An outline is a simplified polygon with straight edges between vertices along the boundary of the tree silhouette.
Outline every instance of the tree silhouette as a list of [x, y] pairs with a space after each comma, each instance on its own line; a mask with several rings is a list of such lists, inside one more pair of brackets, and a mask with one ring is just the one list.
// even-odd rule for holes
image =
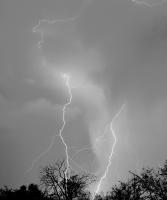
[[0, 189], [0, 198], [1, 200], [5, 200], [12, 199], [13, 198], [13, 194], [14, 190], [13, 189], [9, 189], [6, 185], [5, 187]]
[[13, 199], [22, 200], [52, 200], [44, 194], [38, 187], [39, 186], [35, 184], [31, 184], [27, 187], [24, 185], [23, 185], [18, 189], [10, 189], [7, 187], [1, 188], [0, 191], [0, 199], [3, 200], [15, 200]]
[[141, 174], [139, 175], [136, 174], [132, 172], [129, 172], [135, 177], [133, 178], [137, 179], [137, 185], [139, 185], [143, 194], [142, 195], [143, 198], [153, 200], [166, 200], [167, 198], [167, 180], [166, 171], [167, 173], [166, 163], [163, 168], [160, 168], [157, 170], [150, 168], [144, 168]]
[[166, 161], [163, 167], [160, 168], [156, 170], [152, 168], [143, 168], [140, 174], [137, 174], [131, 171], [130, 172], [131, 176], [132, 176], [128, 181], [124, 182], [119, 181], [119, 185], [116, 185], [112, 187], [110, 192], [108, 192], [106, 196], [101, 199], [108, 200], [167, 200], [167, 161]]
[[65, 160], [60, 161], [59, 159], [54, 165], [50, 165], [46, 166], [42, 169], [40, 173], [41, 177], [40, 180], [44, 190], [47, 192], [48, 196], [49, 196], [55, 199], [62, 200], [71, 200], [75, 198], [81, 199], [86, 198], [88, 199], [89, 194], [86, 192], [86, 188], [97, 179], [94, 176], [90, 174], [83, 173], [85, 174], [77, 174], [73, 171], [70, 171], [70, 173], [67, 172], [67, 181], [66, 178], [66, 164]]
[[[15, 200], [13, 199], [22, 200], [90, 200], [91, 195], [87, 187], [97, 179], [95, 177], [89, 174], [77, 174], [73, 171], [70, 171], [70, 173], [67, 173], [67, 181], [65, 176], [66, 168], [66, 163], [63, 159], [63, 161], [58, 161], [53, 165], [49, 165], [42, 168], [41, 173], [41, 184], [42, 188], [40, 190], [37, 184], [33, 184], [33, 183], [27, 186], [23, 185], [18, 189], [11, 189], [6, 186], [0, 189], [0, 200]], [[110, 191], [106, 194], [101, 195], [97, 194], [94, 200], [167, 200], [167, 160], [164, 165], [158, 169], [148, 168], [143, 168], [141, 172], [137, 174], [130, 170], [131, 177], [125, 182], [119, 181], [119, 184], [112, 187]]]

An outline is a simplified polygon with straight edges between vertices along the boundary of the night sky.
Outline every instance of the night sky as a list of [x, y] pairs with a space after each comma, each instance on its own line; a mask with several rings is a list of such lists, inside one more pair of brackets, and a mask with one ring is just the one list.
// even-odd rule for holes
[[[94, 174], [100, 179], [104, 174], [115, 141], [116, 143], [109, 170], [101, 186], [101, 191], [105, 191], [119, 180], [125, 180], [128, 176], [128, 169], [138, 173], [142, 167], [157, 167], [163, 164], [167, 157], [167, 2], [160, 0], [131, 1], [126, 0], [20, 0], [1, 0], [0, 5], [0, 158], [1, 162], [0, 169], [0, 186], [6, 185], [14, 187], [33, 182], [39, 183], [39, 168], [60, 159], [66, 158], [65, 149], [61, 139], [58, 135], [63, 123], [62, 117], [63, 106], [70, 101], [70, 95], [64, 74], [68, 75], [72, 96], [71, 104], [66, 107], [65, 118], [66, 122], [62, 135], [68, 147], [70, 167], [79, 172], [86, 172]], [[114, 133], [116, 137], [114, 141]]]

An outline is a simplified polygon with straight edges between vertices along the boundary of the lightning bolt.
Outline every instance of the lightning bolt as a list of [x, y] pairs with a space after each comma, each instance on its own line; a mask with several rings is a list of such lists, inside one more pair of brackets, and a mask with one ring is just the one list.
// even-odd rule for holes
[[39, 33], [40, 35], [40, 39], [38, 43], [37, 42], [37, 46], [40, 50], [42, 47], [43, 42], [44, 44], [44, 31], [39, 29], [41, 28], [40, 27], [42, 23], [46, 23], [50, 25], [52, 25], [58, 23], [63, 23], [73, 21], [77, 18], [75, 17], [70, 17], [72, 18], [63, 19], [51, 20], [43, 19], [39, 20], [39, 21], [37, 25], [33, 27], [32, 32], [35, 33]]
[[70, 76], [66, 74], [63, 74], [63, 77], [65, 81], [66, 86], [68, 90], [69, 96], [69, 101], [64, 105], [63, 110], [63, 114], [62, 121], [63, 119], [63, 124], [59, 132], [59, 135], [61, 139], [63, 144], [64, 144], [65, 148], [66, 157], [67, 167], [65, 173], [66, 182], [68, 178], [67, 175], [68, 171], [70, 167], [69, 161], [68, 148], [68, 147], [62, 135], [62, 133], [64, 129], [66, 124], [65, 117], [67, 107], [71, 104], [72, 100], [72, 88], [70, 86]]
[[[112, 158], [114, 153], [114, 151], [117, 141], [116, 133], [115, 132], [113, 126], [114, 121], [117, 119], [124, 108], [125, 106], [125, 104], [123, 104], [120, 109], [113, 118], [110, 124], [110, 129], [112, 133], [114, 139], [114, 143], [113, 143], [110, 155], [109, 154], [108, 164], [104, 173], [102, 177], [101, 177], [96, 189], [94, 196], [95, 197], [99, 192], [101, 185], [103, 181], [106, 177], [108, 172], [111, 165]], [[105, 135], [101, 136], [104, 137], [104, 136]]]
[[[47, 153], [51, 150], [54, 144], [55, 140], [55, 139], [58, 135], [60, 137], [62, 142], [65, 147], [66, 158], [67, 166], [65, 173], [65, 177], [67, 181], [68, 176], [67, 178], [67, 173], [69, 169], [70, 165], [69, 166], [69, 161], [68, 148], [66, 143], [62, 135], [62, 133], [65, 127], [66, 123], [65, 116], [67, 107], [71, 104], [72, 100], [72, 87], [70, 85], [70, 76], [66, 74], [63, 74], [62, 77], [65, 80], [65, 84], [67, 88], [69, 96], [69, 99], [66, 104], [65, 103], [62, 110], [63, 116], [62, 114], [62, 119], [63, 123], [59, 131], [59, 134], [53, 136], [51, 141], [49, 147], [44, 151], [32, 162], [31, 166], [26, 172], [26, 174], [30, 172], [33, 168], [35, 164], [36, 163]], [[73, 148], [72, 146], [70, 149]]]
[[[61, 77], [64, 79], [66, 87], [67, 87], [69, 95], [69, 100], [64, 106], [62, 112], [63, 112], [63, 116], [62, 118], [63, 124], [59, 132], [59, 134], [53, 136], [50, 143], [48, 148], [44, 151], [35, 159], [33, 161], [30, 167], [26, 170], [25, 175], [30, 172], [33, 168], [35, 164], [36, 163], [46, 154], [51, 150], [55, 142], [56, 137], [58, 136], [61, 138], [63, 145], [64, 143], [67, 159], [67, 169], [69, 168], [68, 156], [67, 147], [66, 143], [65, 142], [63, 136], [62, 138], [62, 133], [64, 129], [66, 123], [65, 120], [65, 115], [66, 109], [69, 104], [71, 104], [72, 98], [72, 93], [70, 85], [70, 76], [67, 74], [61, 74]], [[38, 43], [37, 42], [37, 47], [42, 50], [42, 46], [45, 40], [44, 39], [45, 33], [44, 35], [44, 30], [41, 30], [40, 25], [41, 27], [42, 23], [46, 23], [50, 25], [52, 25], [58, 23], [63, 23], [73, 21], [77, 18], [75, 17], [70, 17], [72, 18], [58, 19], [54, 20], [44, 19], [39, 20], [37, 25], [32, 28], [32, 32], [34, 33], [38, 33], [40, 35], [40, 39]], [[66, 172], [66, 179], [67, 177], [67, 171]]]
[[[62, 109], [62, 125], [60, 129], [59, 130], [59, 134], [53, 136], [53, 137], [49, 146], [44, 152], [40, 154], [36, 160], [34, 160], [31, 167], [28, 171], [30, 171], [33, 167], [35, 163], [49, 151], [50, 151], [54, 143], [56, 137], [59, 136], [65, 148], [66, 160], [67, 165], [65, 173], [65, 178], [67, 182], [68, 176], [68, 172], [70, 167], [69, 160], [73, 161], [81, 170], [81, 167], [76, 163], [73, 160], [69, 155], [68, 152], [71, 147], [69, 149], [68, 147], [63, 136], [63, 132], [66, 125], [66, 116], [67, 108], [72, 102], [73, 97], [72, 93], [72, 89], [74, 88], [76, 88], [71, 85], [71, 79], [70, 75], [66, 73], [61, 73], [62, 77], [65, 82], [65, 85], [68, 91], [69, 97], [68, 101], [65, 103]], [[111, 125], [107, 125], [106, 128], [109, 126], [113, 136], [114, 140], [114, 142], [112, 146], [111, 152], [109, 156], [108, 162], [104, 175], [101, 177], [95, 192], [95, 195], [99, 192], [101, 185], [103, 181], [106, 177], [109, 169], [111, 165], [112, 158], [114, 153], [114, 150], [117, 142], [117, 138], [113, 127], [113, 123], [118, 116], [119, 116], [123, 109], [125, 105], [123, 104], [121, 108], [118, 112], [113, 118], [110, 124]], [[37, 45], [38, 48], [41, 49], [44, 42], [44, 37], [45, 35], [43, 30], [40, 30], [40, 28], [41, 24], [46, 22], [47, 23], [51, 25], [57, 23], [62, 23], [66, 22], [75, 21], [77, 17], [71, 17], [73, 18], [69, 18], [57, 20], [46, 20], [48, 19], [39, 20], [39, 22], [32, 30], [32, 32], [41, 34], [40, 35], [40, 39]], [[106, 129], [103, 134], [103, 135], [96, 139], [95, 143], [96, 143], [104, 137], [106, 133]], [[85, 147], [77, 152], [73, 157], [75, 156], [82, 151], [88, 150], [89, 148], [90, 147]], [[84, 88], [86, 87], [88, 86], [84, 86]], [[133, 1], [135, 0], [131, 0]]]
[[[54, 136], [48, 148], [33, 162], [32, 166], [29, 171], [33, 168], [34, 163], [36, 162], [45, 154], [51, 149], [54, 143], [56, 136], [59, 136], [65, 148], [66, 160], [67, 166], [65, 172], [65, 178], [67, 182], [68, 176], [68, 172], [70, 167], [69, 160], [73, 161], [75, 165], [83, 171], [85, 171], [81, 166], [76, 163], [73, 159], [77, 154], [83, 151], [88, 150], [93, 148], [89, 147], [86, 147], [82, 149], [81, 149], [72, 156], [74, 157], [71, 158], [68, 153], [68, 147], [62, 134], [66, 125], [66, 119], [65, 119], [67, 108], [72, 102], [73, 97], [72, 92], [72, 88], [76, 88], [74, 87], [72, 87], [70, 83], [70, 75], [69, 75], [65, 73], [63, 74], [61, 74], [61, 75], [65, 82], [65, 85], [68, 91], [69, 96], [69, 100], [64, 105], [62, 111], [62, 121], [63, 123], [59, 131], [59, 134]], [[125, 106], [125, 104], [123, 104], [120, 109], [113, 118], [110, 124], [105, 125], [105, 129], [102, 135], [96, 138], [95, 142], [95, 146], [98, 141], [103, 139], [104, 138], [108, 128], [109, 127], [112, 133], [113, 139], [114, 137], [114, 142], [112, 146], [111, 152], [108, 159], [108, 163], [104, 173], [102, 177], [101, 177], [96, 189], [94, 197], [99, 193], [102, 183], [106, 177], [108, 172], [111, 165], [112, 158], [114, 153], [114, 151], [117, 141], [116, 133], [115, 132], [113, 126], [114, 121], [117, 119], [124, 108]]]
[[[62, 120], [63, 122], [63, 124], [59, 132], [59, 134], [53, 136], [50, 143], [48, 148], [44, 151], [35, 159], [33, 161], [30, 167], [26, 170], [25, 175], [31, 171], [36, 163], [46, 154], [51, 150], [55, 142], [56, 137], [59, 136], [61, 139], [65, 147], [66, 156], [67, 160], [67, 169], [65, 175], [66, 173], [66, 180], [67, 178], [67, 172], [69, 168], [69, 160], [70, 158], [68, 154], [68, 148], [62, 135], [62, 133], [66, 124], [65, 117], [65, 115], [67, 107], [68, 106], [71, 104], [72, 98], [72, 88], [76, 88], [71, 86], [70, 83], [70, 75], [69, 75], [65, 73], [63, 74], [62, 72], [61, 77], [64, 79], [66, 87], [67, 87], [69, 95], [69, 100], [64, 106], [62, 110], [63, 114]], [[45, 41], [45, 35], [44, 30], [43, 30], [40, 28], [44, 22], [50, 25], [53, 25], [57, 23], [66, 23], [75, 21], [81, 14], [84, 10], [85, 8], [84, 4], [79, 10], [79, 12], [73, 17], [71, 17], [63, 19], [58, 19], [52, 20], [46, 19], [42, 19], [38, 21], [38, 24], [33, 27], [32, 30], [33, 33], [37, 33], [40, 35], [40, 39], [37, 44], [37, 47], [41, 50], [42, 50], [43, 44]], [[78, 164], [76, 162], [71, 159], [76, 165]], [[69, 149], [72, 149], [74, 147], [69, 147]], [[79, 164], [78, 167], [80, 167]]]
[[44, 44], [44, 31], [42, 30], [40, 30], [40, 25], [43, 23], [48, 23], [49, 25], [53, 25], [57, 23], [64, 23], [73, 22], [79, 18], [85, 10], [87, 7], [88, 6], [92, 3], [92, 0], [87, 0], [82, 2], [85, 2], [83, 3], [82, 4], [78, 10], [73, 17], [63, 18], [65, 19], [56, 19], [52, 20], [48, 19], [43, 19], [39, 20], [37, 25], [33, 27], [32, 32], [35, 33], [39, 33], [40, 35], [40, 39], [38, 43], [37, 42], [37, 46], [40, 50], [42, 47], [43, 42]]

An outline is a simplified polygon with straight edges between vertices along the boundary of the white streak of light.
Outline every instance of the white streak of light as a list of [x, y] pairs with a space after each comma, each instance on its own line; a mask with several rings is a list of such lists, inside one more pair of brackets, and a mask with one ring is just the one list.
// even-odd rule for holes
[[114, 141], [111, 151], [108, 162], [108, 164], [105, 171], [103, 176], [101, 177], [98, 185], [96, 189], [94, 197], [95, 196], [96, 196], [97, 193], [99, 193], [100, 188], [103, 181], [106, 177], [109, 169], [110, 168], [112, 159], [114, 152], [115, 147], [117, 142], [117, 138], [113, 127], [113, 123], [115, 120], [116, 119], [117, 119], [124, 108], [125, 106], [125, 104], [123, 104], [120, 109], [116, 114], [112, 120], [110, 124], [110, 129], [112, 133], [114, 140]]
[[72, 93], [70, 85], [70, 79], [69, 75], [65, 74], [63, 74], [63, 78], [65, 79], [65, 83], [67, 87], [69, 95], [69, 97], [70, 97], [68, 102], [64, 105], [63, 110], [63, 114], [62, 121], [63, 119], [63, 124], [59, 132], [59, 135], [61, 139], [63, 144], [64, 144], [65, 148], [66, 156], [67, 167], [65, 173], [66, 182], [68, 178], [67, 175], [70, 165], [69, 166], [69, 161], [68, 148], [66, 143], [62, 135], [62, 133], [64, 129], [66, 124], [65, 117], [67, 107], [71, 104], [72, 100]]

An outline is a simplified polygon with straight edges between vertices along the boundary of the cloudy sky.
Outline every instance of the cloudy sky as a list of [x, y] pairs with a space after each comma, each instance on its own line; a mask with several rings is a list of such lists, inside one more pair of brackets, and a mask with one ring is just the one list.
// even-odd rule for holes
[[[167, 45], [167, 3], [161, 0], [132, 1], [126, 0], [30, 0], [1, 0], [0, 5], [0, 157], [1, 161], [0, 170], [0, 185], [17, 186], [35, 181], [39, 183], [39, 171], [40, 167], [65, 157], [65, 148], [58, 134], [62, 126], [62, 108], [70, 99], [67, 82], [72, 91], [72, 101], [66, 110], [66, 125], [62, 133], [64, 139], [68, 147], [70, 167], [79, 172], [83, 171], [95, 174], [99, 178], [103, 176], [115, 141], [116, 143], [107, 177], [101, 185], [101, 190], [105, 190], [120, 180], [126, 179], [128, 175], [128, 170], [140, 171], [143, 166], [160, 166], [167, 158]], [[69, 82], [62, 74], [68, 75]], [[114, 133], [117, 140], [114, 140]]]

